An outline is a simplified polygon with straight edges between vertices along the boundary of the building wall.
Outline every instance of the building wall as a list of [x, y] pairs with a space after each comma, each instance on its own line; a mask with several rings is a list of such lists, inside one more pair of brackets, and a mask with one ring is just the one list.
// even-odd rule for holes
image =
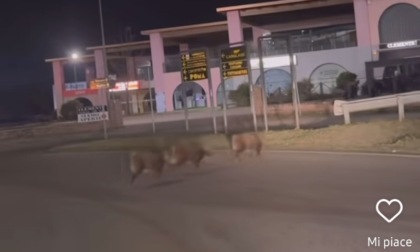
[[358, 75], [361, 82], [365, 81], [365, 61], [371, 61], [370, 48], [362, 47], [354, 47], [350, 48], [346, 48], [331, 50], [302, 53], [297, 54], [297, 79], [298, 81], [304, 78], [309, 78], [311, 74], [317, 67], [327, 63], [340, 65], [347, 70], [352, 72]]
[[[337, 76], [337, 67], [357, 74], [361, 84], [366, 81], [365, 66], [365, 62], [371, 60], [370, 52], [370, 48], [362, 47], [354, 47], [348, 48], [300, 53], [296, 54], [297, 59], [296, 72], [296, 81], [300, 81], [304, 79], [310, 79], [313, 85], [318, 85], [315, 76], [315, 72], [319, 67], [323, 67], [321, 74], [324, 84], [328, 83], [335, 84], [335, 80]], [[257, 81], [260, 76], [260, 69], [254, 69], [252, 74], [253, 78], [253, 83], [257, 83]], [[290, 66], [286, 66], [271, 68], [270, 69], [278, 69], [283, 70], [290, 74]], [[265, 69], [266, 73], [269, 69]], [[333, 73], [326, 73], [330, 71]], [[318, 75], [320, 72], [317, 71]]]
[[[301, 53], [297, 53], [297, 80], [311, 77], [312, 72], [318, 67], [324, 64], [336, 64], [349, 71], [356, 73], [359, 77], [362, 84], [365, 79], [365, 62], [375, 60], [375, 51], [378, 47], [379, 43], [379, 21], [383, 12], [392, 5], [400, 3], [406, 3], [411, 4], [420, 8], [420, 0], [354, 0], [355, 20], [356, 24], [359, 47]], [[180, 72], [164, 73], [163, 65], [165, 58], [163, 47], [163, 40], [160, 34], [150, 34], [153, 63], [153, 71], [154, 77], [152, 82], [156, 92], [157, 112], [173, 111], [173, 95], [174, 91], [181, 83], [181, 77]], [[243, 35], [241, 19], [238, 11], [227, 12], [228, 27], [229, 31], [229, 39], [231, 43], [243, 41]], [[62, 75], [61, 63], [54, 63], [55, 93], [60, 96], [61, 89], [59, 87], [63, 85], [64, 81]], [[213, 85], [213, 96], [215, 104], [217, 104], [217, 91], [221, 83], [220, 72], [218, 68], [212, 68], [211, 73]], [[104, 74], [103, 69], [102, 50], [95, 51], [96, 67], [96, 77], [101, 78]], [[236, 87], [241, 84], [248, 81], [248, 76], [244, 77], [238, 77], [225, 82], [232, 87]], [[210, 106], [210, 97], [209, 93], [208, 80], [196, 81], [204, 90], [207, 96], [208, 106]], [[252, 78], [252, 82], [255, 83], [260, 75], [259, 69], [256, 69], [251, 72]], [[86, 98], [91, 100], [95, 105], [100, 103], [100, 96], [86, 96]], [[252, 28], [255, 33], [254, 40], [265, 32], [257, 27]], [[138, 65], [139, 58], [129, 60], [129, 68], [133, 68], [132, 65]], [[290, 70], [288, 66], [276, 67], [290, 73]], [[56, 102], [59, 108], [61, 105], [61, 97], [56, 97]], [[135, 71], [131, 71], [130, 75], [135, 75]], [[189, 45], [181, 45], [181, 47], [186, 47]]]
[[[365, 71], [365, 62], [371, 60], [370, 52], [370, 48], [362, 47], [354, 47], [352, 48], [348, 48], [301, 53], [297, 54], [297, 67], [296, 65], [297, 74], [296, 79], [299, 81], [305, 78], [310, 78], [312, 73], [320, 66], [327, 64], [335, 64], [344, 68], [345, 70], [350, 71], [358, 75], [361, 84], [366, 80]], [[173, 95], [175, 90], [181, 83], [181, 76], [179, 72], [164, 73], [164, 80], [165, 84], [162, 90], [157, 90], [166, 94], [165, 95], [166, 104], [164, 104], [168, 112], [174, 110], [173, 101]], [[213, 96], [215, 104], [217, 104], [217, 92], [221, 83], [220, 70], [219, 68], [212, 68], [211, 73], [213, 85]], [[229, 90], [229, 88], [236, 88], [241, 84], [248, 81], [248, 76], [242, 76], [226, 80], [225, 84]], [[208, 80], [195, 81], [206, 91], [207, 101], [210, 101], [208, 84]], [[253, 84], [255, 84], [260, 76], [260, 69], [253, 69], [251, 75]], [[280, 69], [290, 73], [290, 69], [289, 66], [272, 68], [270, 69]], [[336, 77], [333, 74], [333, 80], [334, 82]], [[210, 107], [210, 102], [208, 102], [208, 107]]]

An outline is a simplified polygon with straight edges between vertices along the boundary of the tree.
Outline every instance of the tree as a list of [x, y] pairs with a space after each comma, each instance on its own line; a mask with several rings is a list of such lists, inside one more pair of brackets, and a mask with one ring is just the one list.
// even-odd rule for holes
[[238, 106], [249, 106], [250, 104], [250, 96], [249, 85], [248, 83], [244, 83], [240, 85], [239, 85], [237, 89], [229, 93], [229, 99], [233, 100], [237, 105]]
[[77, 120], [77, 113], [78, 109], [83, 107], [83, 105], [80, 101], [76, 100], [72, 100], [65, 103], [61, 106], [60, 113], [63, 119], [66, 120]]

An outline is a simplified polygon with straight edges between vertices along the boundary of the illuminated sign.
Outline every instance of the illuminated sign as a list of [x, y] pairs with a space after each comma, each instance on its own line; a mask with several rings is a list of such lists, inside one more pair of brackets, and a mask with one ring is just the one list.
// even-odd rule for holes
[[128, 82], [120, 82], [116, 83], [114, 88], [109, 90], [111, 92], [117, 92], [131, 90], [137, 90], [141, 87], [140, 86], [138, 81], [132, 81]]
[[76, 82], [74, 83], [65, 83], [65, 90], [67, 91], [78, 90], [82, 90], [87, 89], [87, 83], [85, 82]]
[[241, 46], [237, 47], [223, 49], [221, 51], [221, 68], [223, 78], [228, 78], [238, 76], [244, 76], [248, 75], [248, 63], [246, 51], [246, 46]]
[[406, 47], [417, 46], [417, 40], [415, 40], [413, 41], [400, 42], [392, 43], [387, 44], [387, 48], [397, 48]]
[[64, 90], [63, 93], [63, 97], [75, 97], [79, 96], [94, 95], [98, 94], [98, 89], [85, 89], [83, 90], [72, 90], [68, 91]]
[[394, 42], [390, 43], [382, 44], [380, 45], [380, 49], [393, 49], [406, 48], [415, 47], [419, 45], [419, 40], [411, 40], [409, 41]]
[[90, 89], [97, 89], [109, 87], [109, 84], [108, 79], [97, 79], [90, 82]]
[[207, 58], [206, 51], [202, 50], [193, 52], [186, 53], [182, 53], [181, 55], [182, 71], [181, 69], [182, 79], [184, 81], [192, 81], [203, 80], [208, 78], [207, 73], [208, 73]]

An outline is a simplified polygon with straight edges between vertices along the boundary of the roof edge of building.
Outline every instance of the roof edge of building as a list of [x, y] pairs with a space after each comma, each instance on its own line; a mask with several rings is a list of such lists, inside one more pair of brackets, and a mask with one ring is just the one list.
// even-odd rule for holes
[[153, 29], [140, 31], [141, 35], [149, 35], [155, 33], [169, 32], [180, 31], [191, 29], [203, 28], [219, 26], [223, 25], [227, 25], [227, 21], [215, 21], [217, 22], [212, 22], [204, 23], [189, 25], [173, 27], [163, 28]]

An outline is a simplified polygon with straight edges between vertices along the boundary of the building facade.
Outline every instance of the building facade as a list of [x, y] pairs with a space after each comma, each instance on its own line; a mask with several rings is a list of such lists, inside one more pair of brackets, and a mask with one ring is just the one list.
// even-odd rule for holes
[[[285, 37], [292, 38], [292, 49], [296, 56], [297, 81], [307, 79], [314, 84], [313, 92], [327, 94], [333, 92], [336, 84], [336, 79], [341, 72], [348, 71], [357, 74], [359, 81], [368, 85], [379, 81], [383, 88], [393, 86], [393, 92], [401, 77], [410, 78], [411, 89], [420, 88], [420, 44], [420, 30], [416, 25], [420, 20], [420, 2], [416, 0], [282, 0], [263, 3], [219, 8], [217, 12], [225, 16], [227, 21], [143, 31], [140, 33], [149, 37], [148, 41], [106, 46], [109, 74], [114, 76], [116, 82], [120, 84], [114, 96], [126, 102], [126, 114], [147, 113], [145, 97], [153, 97], [155, 110], [159, 113], [182, 109], [184, 105], [193, 108], [210, 107], [210, 97], [213, 97], [215, 104], [221, 105], [220, 49], [232, 43], [245, 43], [250, 47], [251, 83], [257, 85], [261, 84], [261, 73], [264, 73], [268, 96], [291, 87], [291, 79], [287, 54], [288, 49]], [[81, 90], [68, 90], [63, 67], [70, 59], [57, 59], [47, 60], [53, 64], [55, 99], [57, 109], [65, 100], [83, 97], [95, 104], [104, 102], [103, 97], [89, 85], [92, 78], [105, 78], [103, 47], [92, 47], [93, 55], [84, 57], [85, 62], [93, 61], [93, 65], [86, 64], [86, 85], [80, 84]], [[213, 92], [210, 96], [209, 80], [184, 83], [181, 79], [181, 65], [180, 52], [205, 47], [208, 53]], [[234, 90], [241, 84], [249, 81], [247, 76], [226, 80], [226, 90]], [[134, 90], [125, 90], [120, 86], [137, 81]], [[186, 88], [187, 104], [183, 104], [180, 87]], [[263, 54], [264, 69], [260, 69], [258, 55]], [[145, 69], [149, 74], [144, 78]]]

